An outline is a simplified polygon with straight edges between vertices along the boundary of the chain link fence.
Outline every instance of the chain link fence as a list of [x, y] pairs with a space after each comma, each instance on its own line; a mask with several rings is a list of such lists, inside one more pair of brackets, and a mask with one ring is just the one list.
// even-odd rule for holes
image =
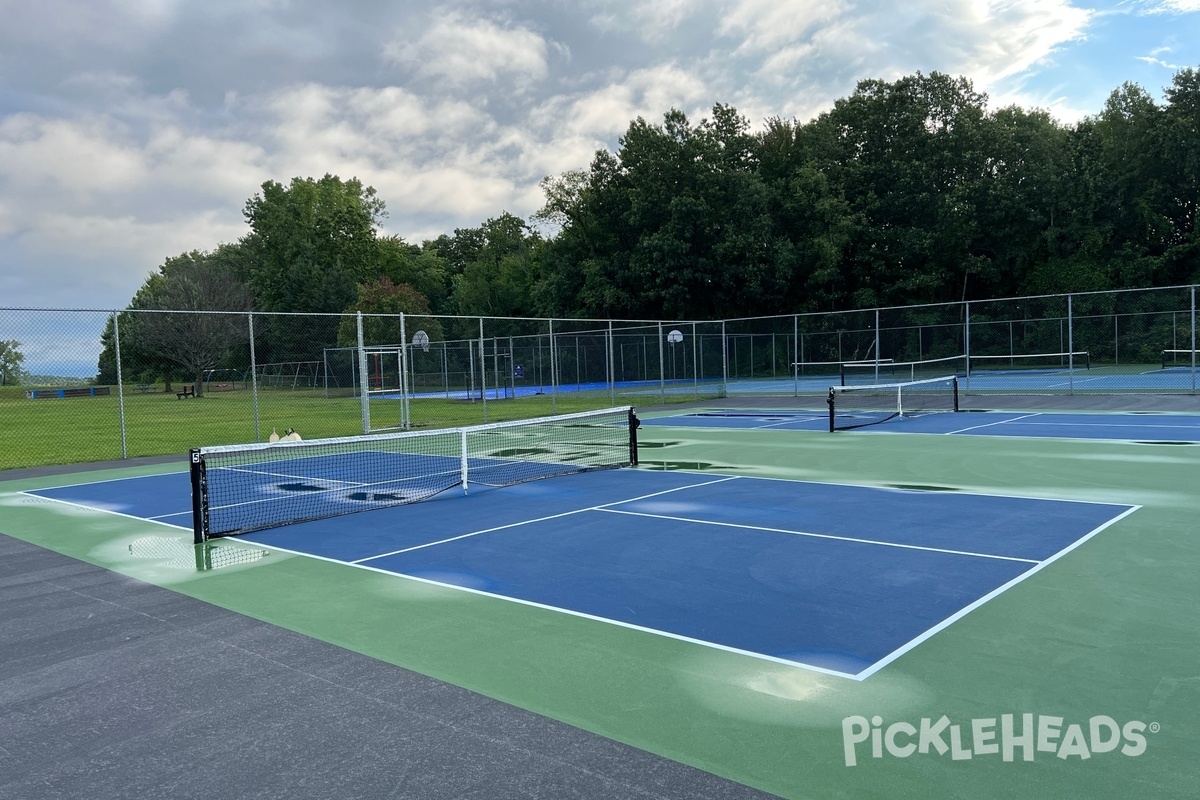
[[350, 314], [342, 315], [0, 308], [0, 469], [186, 452], [189, 447], [259, 441], [291, 431], [313, 438], [518, 419], [629, 404], [642, 406], [754, 395], [810, 396], [814, 404], [835, 384], [893, 382], [956, 374], [965, 394], [1046, 394], [1197, 393], [1197, 286], [1189, 286], [715, 321], [625, 321]]

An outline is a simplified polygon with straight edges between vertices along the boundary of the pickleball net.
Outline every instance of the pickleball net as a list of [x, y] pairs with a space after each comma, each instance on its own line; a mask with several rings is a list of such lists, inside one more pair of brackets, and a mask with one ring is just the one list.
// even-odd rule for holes
[[887, 383], [911, 382], [938, 378], [950, 375], [964, 375], [967, 369], [967, 360], [965, 356], [949, 356], [946, 357], [903, 362], [890, 359], [868, 360], [845, 362], [841, 364], [840, 373], [841, 385], [846, 386], [856, 384], [877, 385]]
[[856, 386], [831, 386], [828, 393], [829, 431], [848, 430], [878, 424], [901, 417], [915, 416], [929, 413], [959, 410], [957, 377], [953, 375], [915, 381]]
[[194, 538], [197, 543], [214, 538], [421, 501], [458, 486], [466, 491], [469, 484], [497, 487], [580, 472], [637, 464], [637, 419], [631, 406], [606, 410], [447, 429], [299, 441], [198, 448], [190, 451]]
[[1049, 372], [1060, 372], [1070, 370], [1090, 370], [1091, 360], [1089, 351], [1075, 351], [1073, 352], [981, 355], [972, 354], [969, 359], [968, 368], [971, 373], [994, 372], [1014, 373]]

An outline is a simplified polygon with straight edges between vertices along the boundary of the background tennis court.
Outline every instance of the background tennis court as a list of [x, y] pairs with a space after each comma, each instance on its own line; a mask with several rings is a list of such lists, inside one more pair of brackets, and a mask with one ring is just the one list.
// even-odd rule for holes
[[[1198, 450], [1189, 415], [944, 414], [838, 434], [806, 429], [785, 413], [711, 408], [646, 420], [640, 469], [574, 476], [208, 542], [191, 558], [187, 517], [184, 465], [7, 480], [0, 488], [0, 531], [77, 558], [431, 676], [752, 787], [787, 797], [1189, 797], [1198, 776], [1191, 755], [1200, 736], [1200, 688], [1193, 677], [1200, 646], [1194, 615]], [[964, 759], [936, 751], [873, 757], [869, 735], [847, 766], [846, 720], [879, 718], [880, 735], [893, 723], [932, 724], [945, 716], [969, 742], [973, 723], [1029, 714], [1037, 722], [1060, 718], [1060, 744], [1073, 723], [1087, 734], [1093, 717], [1146, 724], [1144, 753], [1097, 749], [1087, 757], [1039, 750], [1030, 761], [985, 752]], [[944, 434], [985, 420], [998, 423], [967, 435]], [[1057, 425], [1003, 435], [1040, 419]]]

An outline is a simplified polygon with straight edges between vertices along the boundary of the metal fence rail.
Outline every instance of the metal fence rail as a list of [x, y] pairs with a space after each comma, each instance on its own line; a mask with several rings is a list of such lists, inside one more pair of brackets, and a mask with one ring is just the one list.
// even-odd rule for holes
[[258, 441], [294, 430], [307, 439], [393, 429], [463, 425], [628, 404], [648, 405], [760, 394], [822, 397], [831, 385], [857, 380], [906, 379], [951, 370], [965, 394], [1197, 394], [1197, 289], [1195, 285], [713, 321], [582, 320], [351, 314], [302, 314], [0, 308], [0, 469], [184, 452], [192, 446]]

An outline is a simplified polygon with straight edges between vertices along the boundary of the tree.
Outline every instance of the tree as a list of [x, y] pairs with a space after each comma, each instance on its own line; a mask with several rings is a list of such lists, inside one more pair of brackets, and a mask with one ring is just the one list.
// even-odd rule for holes
[[[382, 251], [376, 233], [387, 210], [373, 188], [364, 186], [358, 179], [343, 180], [327, 173], [322, 179], [294, 178], [287, 187], [273, 180], [262, 184], [261, 191], [248, 201], [243, 212], [252, 232], [241, 240], [248, 255], [243, 264], [242, 277], [251, 285], [259, 311], [338, 314], [357, 300], [357, 285], [380, 276]], [[266, 359], [278, 361], [310, 360], [337, 340], [337, 317], [298, 316], [272, 318], [263, 338]]]
[[197, 398], [202, 396], [204, 371], [220, 366], [240, 345], [248, 342], [247, 313], [252, 307], [251, 288], [237, 278], [234, 265], [226, 257], [230, 252], [219, 249], [214, 253], [191, 252], [166, 260], [158, 272], [150, 275], [127, 312], [120, 315], [123, 362], [126, 346], [181, 367], [194, 383]]
[[[425, 296], [408, 284], [395, 284], [388, 276], [358, 286], [358, 301], [350, 308], [346, 309], [347, 315], [362, 311], [363, 317], [363, 340], [365, 345], [393, 345], [401, 342], [400, 335], [399, 315], [405, 314], [405, 335], [409, 342], [416, 330], [424, 330], [433, 341], [441, 340], [443, 336], [441, 324], [435, 318], [429, 317], [429, 303]], [[357, 347], [357, 316], [343, 316], [339, 325], [338, 345], [342, 347]]]
[[1169, 283], [1188, 283], [1200, 281], [1200, 135], [1200, 70], [1185, 68], [1175, 75], [1171, 86], [1165, 90], [1167, 103], [1162, 134], [1164, 162], [1170, 166], [1163, 176], [1162, 212], [1169, 223], [1166, 252], [1164, 256], [1165, 281]]
[[858, 307], [962, 299], [973, 262], [969, 246], [977, 231], [975, 202], [984, 173], [981, 138], [986, 97], [975, 91], [969, 81], [935, 72], [927, 76], [919, 73], [890, 83], [878, 80], [861, 81], [851, 97], [836, 102], [834, 109], [815, 121], [819, 168], [835, 181], [848, 203], [855, 226], [845, 251], [843, 267], [847, 293], [842, 303]]
[[586, 178], [574, 173], [542, 182], [548, 201], [538, 216], [564, 226], [547, 248], [546, 269], [535, 288], [535, 296], [574, 313], [633, 316], [709, 317], [725, 313], [750, 313], [776, 310], [784, 297], [794, 263], [776, 236], [766, 188], [758, 172], [758, 140], [749, 133], [749, 123], [730, 106], [716, 105], [711, 116], [694, 126], [680, 110], [669, 111], [658, 126], [639, 118], [630, 124], [617, 154], [598, 152]]
[[520, 218], [506, 212], [487, 221], [479, 228], [455, 233], [477, 244], [467, 255], [462, 271], [453, 278], [453, 293], [457, 314], [470, 315], [509, 317], [532, 315], [531, 291], [537, 272], [536, 251], [541, 238]]
[[21, 366], [25, 358], [20, 349], [20, 342], [15, 340], [0, 340], [0, 385], [20, 385], [24, 378], [25, 374]]
[[377, 239], [380, 276], [388, 278], [397, 286], [407, 284], [426, 298], [430, 310], [436, 313], [451, 313], [452, 309], [448, 308], [451, 287], [449, 264], [430, 243], [423, 247], [407, 243], [397, 236]]

